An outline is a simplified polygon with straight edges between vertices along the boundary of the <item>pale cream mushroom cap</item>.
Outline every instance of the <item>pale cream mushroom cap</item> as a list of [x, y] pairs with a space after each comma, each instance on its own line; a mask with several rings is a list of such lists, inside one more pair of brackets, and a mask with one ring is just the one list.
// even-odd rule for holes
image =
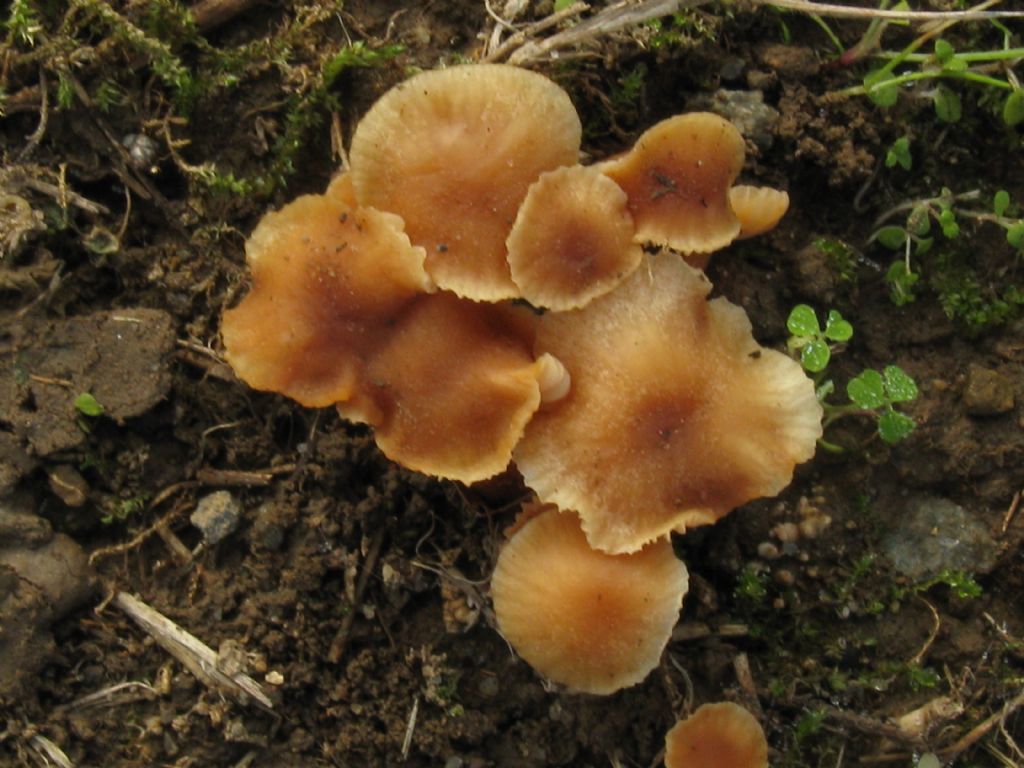
[[787, 192], [769, 187], [762, 187], [746, 185], [736, 185], [729, 190], [729, 198], [730, 204], [741, 225], [738, 238], [742, 239], [762, 234], [774, 228], [785, 214], [789, 206], [789, 196]]
[[594, 298], [611, 290], [639, 265], [643, 250], [634, 240], [634, 226], [626, 195], [616, 183], [593, 167], [571, 166], [546, 172], [530, 187], [507, 241], [509, 263], [513, 279], [525, 299], [535, 306], [561, 311], [581, 307]]
[[790, 482], [795, 465], [812, 457], [821, 432], [822, 411], [812, 383], [797, 362], [775, 350], [761, 348], [754, 340], [745, 311], [721, 298], [708, 301], [708, 278], [671, 253], [655, 254], [617, 289], [576, 311], [546, 314], [538, 322], [536, 352], [553, 354], [568, 370], [573, 384], [566, 398], [535, 414], [514, 454], [516, 465], [539, 499], [580, 513], [590, 546], [612, 553], [632, 552], [671, 531], [716, 521], [738, 505], [756, 498], [775, 495]]
[[381, 345], [369, 352], [357, 394], [337, 407], [342, 416], [373, 425], [376, 442], [386, 456], [405, 467], [430, 475], [472, 483], [491, 477], [507, 469], [513, 448], [523, 434], [524, 427], [545, 396], [561, 395], [568, 387], [564, 369], [548, 354], [535, 360], [532, 352], [531, 315], [526, 308], [468, 301], [445, 291], [419, 297], [396, 318]]
[[490, 584], [499, 629], [520, 656], [543, 676], [580, 693], [607, 694], [642, 681], [659, 663], [662, 651], [668, 642], [689, 583], [685, 565], [677, 559], [667, 538], [652, 543], [635, 554], [612, 556], [589, 548], [576, 514], [549, 507], [523, 522], [502, 549]]
[[238, 376], [252, 387], [282, 393], [308, 407], [324, 407], [353, 397], [367, 351], [377, 345], [406, 305], [417, 296], [434, 288], [424, 268], [424, 250], [410, 245], [398, 216], [346, 204], [342, 182], [336, 182], [325, 195], [306, 195], [263, 217], [246, 243], [246, 257], [252, 273], [252, 289], [237, 306], [224, 312], [221, 329], [226, 358]]
[[539, 74], [507, 65], [471, 64], [420, 73], [389, 91], [370, 109], [356, 129], [350, 153], [353, 180], [358, 202], [401, 215], [411, 241], [427, 250], [427, 269], [439, 286], [471, 299], [493, 301], [518, 296], [506, 259], [505, 241], [528, 188], [544, 171], [577, 163], [581, 136], [581, 123], [567, 94], [557, 84]]
[[768, 768], [768, 752], [767, 743], [762, 727], [754, 716], [741, 706], [730, 702], [704, 704], [687, 718], [680, 720], [666, 735], [665, 768]]
[[728, 192], [742, 168], [745, 151], [742, 135], [729, 121], [711, 113], [698, 112], [675, 116], [657, 124], [641, 135], [632, 149], [623, 155], [600, 164], [599, 168], [625, 190], [636, 226], [637, 241], [669, 246], [685, 254], [704, 254], [723, 248], [734, 240], [740, 231], [740, 224], [729, 205]]

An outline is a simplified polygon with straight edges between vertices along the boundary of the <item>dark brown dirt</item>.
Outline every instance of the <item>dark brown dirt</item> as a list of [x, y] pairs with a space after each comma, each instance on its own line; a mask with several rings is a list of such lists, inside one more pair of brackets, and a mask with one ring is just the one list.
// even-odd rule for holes
[[[201, 34], [175, 23], [174, 3], [109, 5], [195, 72], [227, 71], [239, 81], [185, 98], [147, 50], [98, 12], [41, 8], [35, 48], [10, 36], [0, 47], [6, 116], [0, 122], [0, 360], [0, 621], [0, 765], [37, 765], [48, 739], [77, 766], [658, 766], [665, 732], [679, 715], [706, 701], [735, 699], [756, 713], [768, 732], [773, 766], [847, 765], [884, 755], [891, 765], [912, 766], [914, 754], [949, 748], [1020, 694], [1024, 676], [1020, 491], [1024, 488], [1024, 322], [1015, 314], [981, 328], [947, 316], [934, 285], [951, 263], [929, 256], [916, 302], [896, 307], [882, 276], [894, 256], [869, 240], [875, 216], [906, 199], [977, 188], [1024, 199], [1023, 142], [965, 87], [963, 122], [949, 127], [913, 99], [888, 112], [834, 92], [859, 82], [861, 69], [837, 67], [821, 29], [805, 18], [762, 11], [692, 12], [683, 22], [616, 35], [540, 68], [567, 88], [580, 110], [593, 158], [620, 151], [654, 121], [694, 105], [735, 103], [717, 89], [760, 92], [744, 180], [787, 187], [792, 209], [776, 231], [714, 255], [709, 272], [717, 292], [746, 307], [761, 343], [784, 348], [786, 315], [796, 302], [840, 310], [856, 330], [829, 370], [839, 386], [862, 369], [898, 364], [917, 379], [921, 396], [905, 408], [919, 427], [899, 446], [882, 443], [868, 419], [840, 419], [826, 433], [845, 453], [820, 452], [779, 498], [751, 503], [712, 528], [695, 530], [675, 541], [693, 582], [675, 638], [646, 682], [607, 698], [566, 694], [543, 683], [494, 631], [485, 582], [524, 492], [514, 476], [469, 489], [415, 475], [384, 460], [366, 429], [244, 387], [219, 357], [218, 316], [245, 291], [243, 240], [263, 212], [305, 192], [322, 190], [337, 165], [331, 137], [344, 139], [373, 100], [412, 70], [475, 57], [493, 26], [481, 2], [264, 4]], [[981, 595], [963, 595], [953, 574], [917, 582], [899, 573], [882, 546], [922, 496], [958, 504], [990, 556], [970, 568]], [[272, 712], [204, 686], [126, 616], [96, 596], [132, 592], [215, 650], [240, 649], [238, 661], [272, 697]], [[961, 239], [940, 245], [956, 265], [970, 265], [985, 291], [1020, 283], [1020, 256], [983, 225], [964, 221]], [[236, 530], [209, 547], [189, 517], [202, 497], [226, 488], [242, 510]], [[1024, 741], [1018, 712], [964, 747], [960, 765], [999, 765]], [[318, 94], [315, 85], [325, 62], [348, 41], [403, 51], [346, 70]], [[894, 738], [892, 721], [944, 696], [954, 713], [914, 737]], [[913, 138], [914, 172], [881, 167], [890, 144], [903, 134]], [[208, 186], [196, 168], [213, 162], [220, 179], [283, 180], [234, 192]], [[961, 45], [990, 46], [989, 32], [963, 28]], [[851, 245], [847, 260], [814, 244], [822, 237]], [[104, 408], [88, 416], [74, 402], [87, 392]], [[855, 43], [864, 25], [835, 25], [845, 43]], [[120, 94], [105, 107], [96, 103], [104, 82]], [[279, 142], [293, 129], [300, 141], [294, 152]], [[210, 46], [244, 63], [215, 59]], [[551, 10], [536, 2], [525, 18]]]

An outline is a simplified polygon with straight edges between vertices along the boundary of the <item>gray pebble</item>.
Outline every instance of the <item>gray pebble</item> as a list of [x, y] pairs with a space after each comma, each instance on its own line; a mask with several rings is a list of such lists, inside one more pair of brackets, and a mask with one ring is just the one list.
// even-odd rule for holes
[[241, 514], [240, 505], [230, 492], [224, 491], [217, 491], [206, 496], [199, 501], [196, 509], [189, 518], [192, 524], [202, 532], [205, 542], [209, 545], [213, 545], [222, 540], [237, 529]]

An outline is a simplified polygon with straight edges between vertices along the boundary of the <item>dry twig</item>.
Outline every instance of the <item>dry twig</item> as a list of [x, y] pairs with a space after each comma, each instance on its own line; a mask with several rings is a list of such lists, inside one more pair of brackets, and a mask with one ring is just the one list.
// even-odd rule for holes
[[163, 648], [186, 667], [195, 677], [209, 687], [230, 695], [242, 705], [253, 703], [268, 711], [273, 711], [273, 704], [258, 682], [243, 672], [228, 675], [218, 667], [218, 654], [200, 640], [140, 600], [120, 591], [111, 602], [127, 614]]
[[[685, 8], [694, 8], [705, 4], [711, 0], [621, 0], [603, 8], [600, 12], [546, 38], [538, 39], [540, 34], [591, 9], [586, 3], [578, 2], [514, 33], [500, 45], [494, 47], [500, 29], [509, 24], [500, 18], [483, 61], [507, 61], [512, 64], [527, 65], [558, 56], [560, 51], [595, 41], [599, 38], [654, 19], [669, 16]], [[825, 17], [867, 20], [880, 19], [925, 22], [938, 22], [948, 25], [964, 21], [1024, 18], [1024, 11], [989, 11], [981, 8], [959, 11], [908, 11], [849, 6], [805, 0], [750, 0], [748, 5], [775, 7]]]
[[953, 744], [939, 751], [939, 755], [948, 759], [953, 759], [974, 745], [996, 727], [1001, 727], [1005, 720], [1024, 705], [1024, 691], [1021, 691], [1003, 706], [1001, 710], [992, 714]]
[[369, 546], [357, 581], [353, 603], [350, 610], [343, 616], [341, 623], [328, 651], [328, 660], [335, 665], [340, 662], [344, 655], [359, 603], [361, 602], [371, 574], [375, 568], [381, 551], [385, 531], [382, 527], [375, 534]]
[[986, 11], [976, 10], [954, 11], [930, 11], [888, 10], [877, 8], [863, 8], [827, 3], [812, 2], [811, 0], [753, 0], [753, 5], [763, 5], [834, 18], [842, 18], [868, 20], [877, 19], [887, 19], [897, 21], [960, 21], [1015, 18], [1024, 18], [1024, 11]]

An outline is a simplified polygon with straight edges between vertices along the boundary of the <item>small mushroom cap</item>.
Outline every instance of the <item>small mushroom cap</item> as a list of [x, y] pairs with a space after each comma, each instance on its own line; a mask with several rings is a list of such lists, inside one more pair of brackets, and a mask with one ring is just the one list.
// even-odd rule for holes
[[534, 361], [531, 338], [506, 317], [511, 313], [529, 314], [525, 308], [475, 303], [445, 292], [422, 296], [398, 317], [384, 343], [370, 354], [360, 394], [338, 408], [341, 415], [373, 425], [378, 446], [391, 460], [422, 473], [472, 483], [495, 475], [507, 469], [513, 448], [541, 400], [541, 379], [553, 378], [548, 357]]
[[538, 74], [506, 65], [475, 64], [420, 73], [386, 93], [363, 118], [354, 134], [350, 155], [354, 185], [360, 203], [401, 215], [412, 243], [427, 248], [427, 269], [440, 286], [468, 298], [491, 301], [518, 296], [506, 259], [505, 240], [528, 188], [542, 172], [577, 162], [581, 135], [580, 121], [568, 96], [558, 85]]
[[789, 204], [789, 197], [787, 192], [768, 187], [760, 187], [745, 185], [736, 185], [729, 190], [729, 198], [730, 204], [741, 225], [738, 238], [748, 238], [768, 232], [775, 227], [788, 210]]
[[530, 187], [507, 241], [509, 263], [513, 279], [525, 299], [536, 306], [560, 311], [581, 307], [595, 297], [609, 291], [637, 267], [642, 259], [642, 248], [633, 241], [634, 227], [626, 195], [616, 183], [593, 167], [571, 166], [546, 172]]
[[730, 702], [703, 704], [689, 717], [679, 721], [666, 735], [665, 768], [768, 768], [767, 742], [763, 730], [755, 717], [742, 707]]
[[403, 307], [417, 295], [434, 288], [423, 267], [424, 249], [412, 246], [401, 229], [401, 219], [391, 214], [348, 206], [337, 197], [339, 188], [332, 185], [333, 195], [306, 195], [263, 217], [246, 244], [246, 257], [252, 272], [252, 289], [238, 306], [223, 313], [222, 330], [227, 360], [240, 378], [254, 388], [282, 393], [308, 407], [322, 407], [352, 398], [366, 350], [374, 346]]
[[740, 223], [729, 205], [728, 191], [742, 168], [745, 150], [741, 134], [731, 123], [714, 114], [697, 112], [681, 115], [662, 121], [642, 134], [631, 151], [620, 157], [601, 164], [600, 169], [624, 189], [629, 199], [629, 208], [636, 224], [637, 241], [667, 245], [683, 253], [707, 253], [724, 247], [734, 240], [740, 231]]
[[335, 175], [329, 183], [327, 188], [324, 193], [327, 198], [334, 200], [349, 208], [353, 208], [358, 207], [353, 181], [350, 173], [344, 171]]
[[796, 361], [774, 350], [763, 349], [754, 341], [745, 311], [723, 299], [706, 300], [711, 286], [706, 277], [671, 253], [659, 253], [612, 292], [575, 311], [545, 314], [538, 322], [536, 352], [553, 354], [568, 370], [573, 384], [566, 398], [535, 414], [513, 456], [518, 468], [539, 499], [580, 513], [590, 546], [612, 553], [631, 552], [668, 532], [713, 522], [747, 500], [776, 494], [790, 482], [795, 465], [812, 457], [821, 431], [822, 411], [812, 383]]
[[575, 514], [549, 507], [522, 523], [501, 551], [490, 585], [500, 631], [522, 657], [544, 677], [584, 693], [607, 694], [642, 681], [657, 665], [675, 624], [688, 583], [686, 567], [674, 555], [670, 541], [662, 539], [631, 555], [612, 556], [590, 549]]

